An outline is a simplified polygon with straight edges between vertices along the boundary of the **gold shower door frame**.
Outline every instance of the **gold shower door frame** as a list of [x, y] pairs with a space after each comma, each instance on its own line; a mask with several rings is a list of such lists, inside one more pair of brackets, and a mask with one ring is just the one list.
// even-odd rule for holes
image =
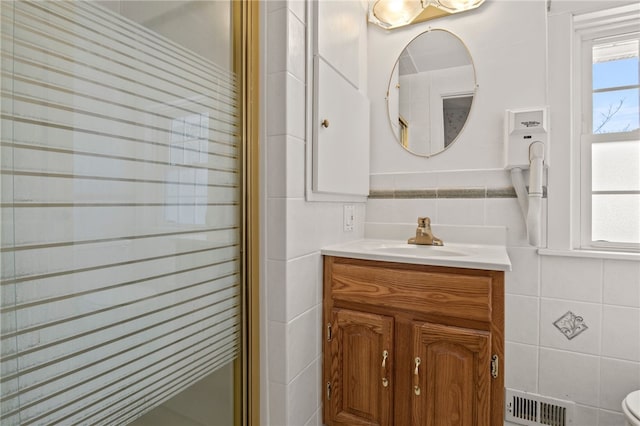
[[241, 207], [242, 241], [242, 265], [243, 274], [242, 297], [244, 314], [242, 324], [242, 350], [241, 357], [235, 361], [235, 424], [245, 426], [256, 426], [260, 424], [260, 410], [259, 331], [259, 166], [259, 119], [259, 0], [232, 0], [234, 56], [233, 64], [240, 81], [240, 102], [242, 161], [241, 167], [242, 185]]

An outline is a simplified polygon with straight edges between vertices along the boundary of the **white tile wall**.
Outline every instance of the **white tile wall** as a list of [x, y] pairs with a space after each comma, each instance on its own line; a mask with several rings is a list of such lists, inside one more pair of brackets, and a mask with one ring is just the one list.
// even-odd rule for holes
[[529, 247], [525, 225], [519, 205], [515, 199], [488, 199], [486, 206], [486, 225], [497, 225], [506, 226], [508, 230], [507, 242], [509, 247]]
[[355, 204], [355, 230], [343, 233], [343, 203], [309, 202], [305, 201], [305, 155], [307, 147], [306, 101], [306, 14], [307, 2], [299, 0], [285, 1], [269, 0], [261, 11], [261, 22], [265, 43], [263, 61], [263, 114], [265, 118], [262, 152], [262, 222], [264, 251], [262, 256], [263, 288], [261, 299], [263, 328], [260, 342], [263, 348], [261, 361], [262, 401], [261, 424], [277, 426], [322, 425], [321, 396], [321, 340], [322, 258], [319, 251], [323, 246], [364, 237], [364, 204]]
[[306, 63], [306, 45], [305, 6], [305, 2], [299, 1], [301, 7], [293, 7], [289, 16], [287, 30], [288, 30], [287, 41], [287, 70], [300, 81], [305, 81]]
[[269, 259], [282, 260], [286, 260], [286, 228], [285, 224], [286, 212], [286, 199], [280, 198], [268, 198], [266, 205], [266, 209], [268, 213], [266, 216], [266, 245]]
[[640, 310], [636, 308], [623, 307], [603, 305], [603, 319], [602, 326], [608, 333], [603, 333], [602, 350], [602, 355], [607, 357], [618, 358], [631, 361], [640, 362]]
[[287, 388], [287, 416], [285, 425], [303, 425], [308, 421], [316, 414], [321, 403], [320, 398], [321, 388], [320, 384], [321, 380], [321, 358], [318, 357], [303, 370], [299, 375], [295, 377]]
[[287, 323], [269, 321], [267, 347], [269, 354], [269, 378], [273, 382], [288, 384], [320, 355], [320, 330], [321, 312], [320, 305], [317, 305]]
[[286, 78], [286, 128], [287, 134], [298, 138], [304, 140], [306, 136], [306, 117], [305, 113], [306, 109], [306, 88], [305, 83], [290, 73], [287, 73]]
[[538, 349], [537, 345], [526, 345], [507, 341], [505, 345], [505, 370], [506, 368], [505, 386], [509, 388], [521, 390], [527, 392], [538, 393]]
[[267, 0], [265, 1], [266, 7], [266, 12], [268, 13], [273, 12], [277, 10], [282, 9], [287, 7], [287, 1], [285, 0]]
[[588, 406], [599, 407], [599, 377], [597, 373], [600, 369], [600, 358], [596, 356], [581, 354], [573, 352], [541, 348], [539, 354], [539, 393], [547, 396], [574, 401]]
[[[270, 74], [281, 72], [285, 72], [287, 68], [287, 50], [288, 44], [286, 31], [267, 31], [267, 47], [268, 51], [267, 70]], [[268, 9], [267, 16], [267, 28], [285, 28], [287, 24], [287, 16], [289, 12], [285, 7], [285, 1], [279, 2], [283, 7], [277, 8], [273, 8], [276, 2], [270, 0], [268, 3], [273, 9]]]
[[396, 174], [370, 174], [370, 188], [374, 188], [378, 190], [389, 190], [395, 188], [395, 182]]
[[394, 221], [395, 216], [394, 214], [395, 206], [401, 203], [392, 203], [385, 199], [370, 199], [367, 203], [367, 210], [366, 214], [367, 222], [377, 222], [386, 223]]
[[640, 262], [609, 260], [604, 260], [604, 283], [603, 302], [609, 304], [626, 306], [640, 308]]
[[391, 209], [395, 217], [399, 222], [410, 223], [416, 223], [417, 217], [425, 215], [431, 217], [434, 224], [437, 220], [438, 215], [437, 208], [437, 203], [432, 199], [399, 199], [387, 206]]
[[505, 339], [514, 342], [536, 345], [538, 344], [539, 314], [540, 310], [539, 304], [540, 300], [536, 297], [523, 296], [507, 294], [505, 297]]
[[485, 224], [485, 214], [486, 199], [438, 199], [437, 206], [437, 223], [443, 223], [445, 220], [447, 224], [458, 225], [481, 225]]
[[318, 409], [310, 419], [305, 425], [306, 426], [320, 426], [323, 424], [322, 421], [322, 416], [321, 409]]
[[285, 70], [280, 72], [270, 73], [266, 76], [266, 95], [269, 105], [265, 113], [265, 119], [268, 129], [268, 136], [272, 136], [285, 135], [287, 122], [286, 117], [287, 112], [286, 105], [286, 98], [287, 94], [286, 85], [286, 80], [287, 74]]
[[602, 358], [600, 374], [601, 375], [600, 392], [601, 396], [600, 405], [601, 408], [613, 411], [620, 411], [621, 402], [628, 393], [638, 389], [638, 382], [640, 379], [640, 366], [638, 363], [606, 358]]
[[321, 295], [318, 290], [322, 283], [320, 279], [321, 257], [318, 252], [286, 261], [267, 261], [267, 279], [270, 287], [268, 304], [270, 320], [286, 323], [314, 307], [321, 302]]
[[540, 277], [539, 270], [540, 266], [539, 257], [535, 248], [531, 247], [509, 247], [508, 253], [512, 266], [513, 270], [505, 274], [505, 279], [509, 284], [505, 289], [506, 294], [516, 294], [530, 296], [539, 296], [539, 287]]
[[311, 309], [291, 321], [287, 324], [286, 351], [287, 382], [289, 382], [304, 369], [308, 367], [315, 359], [321, 357], [321, 349], [320, 345], [322, 328], [320, 324], [322, 312], [320, 304]]
[[598, 415], [598, 426], [625, 426], [628, 424], [625, 420], [623, 416], [620, 412], [613, 412], [605, 410], [599, 410]]
[[294, 15], [298, 19], [304, 24], [306, 23], [307, 4], [307, 0], [288, 0], [287, 3], [289, 8]]
[[[599, 426], [598, 420], [599, 410], [595, 408], [577, 404], [576, 406], [575, 413], [574, 424], [582, 425], [587, 426]], [[603, 424], [600, 426], [615, 426], [611, 425]]]
[[543, 257], [541, 260], [541, 296], [550, 297], [591, 302], [601, 302], [602, 298], [602, 260], [598, 259], [580, 258], [550, 257]]
[[394, 183], [394, 188], [407, 189], [414, 189], [437, 188], [438, 184], [438, 173], [422, 172], [416, 172], [414, 173], [397, 173], [393, 175], [386, 175], [387, 180], [392, 180]]
[[304, 176], [305, 152], [305, 145], [304, 141], [292, 136], [282, 135], [269, 137], [266, 146], [267, 163], [273, 163], [285, 158], [285, 163], [283, 167], [272, 167], [266, 170], [267, 175], [267, 193], [269, 197], [304, 198], [304, 179], [286, 179], [295, 176]]
[[267, 401], [268, 418], [261, 421], [261, 424], [280, 425], [286, 425], [287, 423], [288, 397], [287, 399], [287, 386], [282, 384], [276, 383], [270, 380], [268, 387], [268, 395], [261, 395], [261, 401]]
[[[600, 355], [601, 343], [601, 327], [602, 305], [591, 303], [583, 303], [575, 301], [541, 298], [540, 325], [540, 346], [595, 355]], [[588, 328], [570, 339], [569, 339], [552, 324], [569, 311], [575, 315], [583, 318], [583, 322]]]

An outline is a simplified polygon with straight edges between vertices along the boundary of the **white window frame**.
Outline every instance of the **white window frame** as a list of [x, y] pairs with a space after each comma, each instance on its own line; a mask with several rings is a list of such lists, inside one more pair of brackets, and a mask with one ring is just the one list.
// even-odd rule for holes
[[580, 142], [580, 177], [579, 181], [580, 191], [580, 248], [594, 250], [619, 250], [640, 251], [640, 244], [635, 244], [615, 242], [606, 242], [592, 241], [592, 144], [620, 141], [640, 140], [640, 130], [616, 133], [593, 134], [592, 78], [593, 62], [592, 56], [593, 46], [598, 44], [602, 39], [620, 40], [637, 39], [640, 35], [640, 19], [638, 19], [632, 32], [626, 22], [621, 26], [608, 24], [608, 23], [592, 26], [585, 30], [577, 30], [575, 35], [581, 39], [580, 63], [576, 64], [577, 72], [581, 73], [580, 79], [581, 91], [581, 126], [579, 138]]
[[587, 257], [633, 260], [640, 260], [640, 252], [630, 249], [618, 250], [614, 247], [582, 247], [581, 199], [581, 179], [584, 173], [590, 176], [591, 170], [581, 166], [582, 102], [581, 70], [582, 40], [587, 34], [628, 28], [630, 32], [637, 31], [637, 24], [640, 20], [640, 4], [613, 3], [621, 6], [594, 11], [594, 4], [587, 2], [552, 2], [548, 14], [547, 96], [551, 111], [550, 124], [552, 131], [550, 150], [553, 166], [548, 169], [547, 221], [546, 225], [547, 247], [538, 250], [540, 255]]

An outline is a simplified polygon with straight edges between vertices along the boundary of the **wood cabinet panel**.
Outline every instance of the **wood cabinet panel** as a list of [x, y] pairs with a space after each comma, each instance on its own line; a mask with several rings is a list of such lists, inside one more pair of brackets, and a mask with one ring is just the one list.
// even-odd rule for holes
[[[504, 272], [379, 262], [326, 256], [324, 260], [324, 290], [323, 313], [327, 336], [324, 342], [323, 386], [328, 386], [324, 404], [323, 419], [326, 425], [373, 425], [486, 426], [501, 425], [503, 421], [503, 378], [501, 373], [492, 378], [491, 369], [492, 355], [502, 362], [504, 351]], [[422, 360], [415, 375], [415, 358]], [[384, 369], [382, 363], [384, 350], [388, 353]], [[387, 386], [383, 386], [383, 378], [388, 379]], [[415, 394], [416, 385], [420, 390], [420, 395]]]
[[329, 344], [329, 356], [330, 368], [329, 381], [330, 385], [328, 406], [331, 418], [335, 420], [333, 424], [353, 425], [357, 424], [376, 425], [391, 425], [392, 385], [391, 379], [393, 348], [393, 318], [372, 314], [340, 309], [332, 310], [331, 333]]
[[335, 263], [331, 277], [332, 297], [337, 300], [359, 303], [369, 303], [389, 308], [454, 317], [461, 317], [471, 320], [489, 322], [491, 318], [491, 278], [484, 276], [459, 275], [450, 273], [434, 272], [425, 272], [417, 270], [404, 270], [396, 268], [363, 266], [350, 264]]
[[412, 423], [430, 426], [490, 426], [490, 371], [491, 353], [490, 334], [485, 331], [461, 328], [436, 324], [425, 323], [414, 325], [414, 392], [412, 392]]

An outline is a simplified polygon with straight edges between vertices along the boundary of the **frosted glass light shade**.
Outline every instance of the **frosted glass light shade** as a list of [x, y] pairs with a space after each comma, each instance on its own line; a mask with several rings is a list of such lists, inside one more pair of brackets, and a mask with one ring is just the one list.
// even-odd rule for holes
[[369, 21], [385, 29], [391, 29], [440, 17], [473, 9], [481, 5], [486, 0], [375, 0], [370, 7], [369, 12]]
[[443, 8], [452, 13], [454, 13], [472, 9], [477, 7], [482, 4], [485, 0], [438, 0], [437, 3], [439, 8]]
[[422, 0], [377, 0], [372, 7], [372, 13], [382, 25], [387, 27], [405, 25], [410, 23], [420, 14], [423, 9]]

